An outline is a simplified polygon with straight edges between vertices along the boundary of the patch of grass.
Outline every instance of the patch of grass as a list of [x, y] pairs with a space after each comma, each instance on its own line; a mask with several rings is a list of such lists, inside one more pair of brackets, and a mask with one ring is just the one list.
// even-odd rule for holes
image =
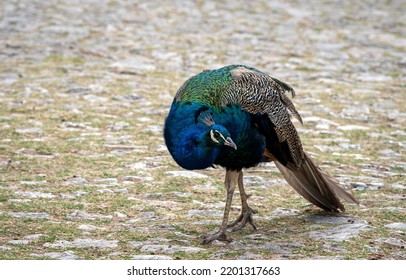
[[50, 63], [58, 65], [71, 64], [82, 64], [84, 61], [85, 60], [81, 57], [71, 57], [65, 56], [61, 54], [51, 54], [44, 59], [44, 62]]

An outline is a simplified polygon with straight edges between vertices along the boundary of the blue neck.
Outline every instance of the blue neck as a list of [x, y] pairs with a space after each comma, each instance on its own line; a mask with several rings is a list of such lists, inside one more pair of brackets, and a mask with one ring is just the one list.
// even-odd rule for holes
[[172, 155], [176, 162], [182, 167], [189, 170], [198, 169], [204, 169], [211, 166], [215, 161], [221, 151], [220, 147], [210, 146], [208, 142], [208, 135], [209, 131], [207, 126], [200, 126], [200, 125], [191, 130], [185, 130], [187, 131], [179, 136], [178, 141], [180, 141], [177, 146], [172, 152]]

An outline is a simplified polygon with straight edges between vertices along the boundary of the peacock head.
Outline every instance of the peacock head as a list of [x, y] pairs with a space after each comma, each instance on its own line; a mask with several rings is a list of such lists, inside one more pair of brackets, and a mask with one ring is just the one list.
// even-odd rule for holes
[[210, 135], [210, 139], [215, 146], [228, 146], [233, 148], [237, 151], [237, 147], [236, 145], [233, 141], [228, 130], [223, 126], [218, 124], [213, 124], [212, 126], [211, 124], [209, 135]]

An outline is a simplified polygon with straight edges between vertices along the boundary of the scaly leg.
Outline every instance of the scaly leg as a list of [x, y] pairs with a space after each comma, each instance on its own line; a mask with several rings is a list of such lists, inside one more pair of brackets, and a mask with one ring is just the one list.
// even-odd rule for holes
[[228, 227], [232, 228], [232, 231], [236, 231], [241, 229], [245, 226], [247, 222], [252, 226], [255, 231], [257, 228], [254, 222], [253, 218], [253, 214], [257, 214], [257, 210], [255, 210], [249, 207], [247, 201], [248, 197], [249, 197], [245, 192], [243, 184], [243, 172], [241, 171], [238, 178], [238, 184], [241, 200], [242, 206], [242, 210], [240, 215], [235, 221], [228, 225]]
[[238, 182], [238, 179], [242, 171], [237, 171], [227, 170], [225, 178], [225, 185], [227, 193], [226, 205], [225, 207], [222, 224], [217, 232], [213, 234], [209, 234], [204, 237], [203, 244], [207, 244], [214, 240], [231, 241], [231, 240], [227, 235], [227, 225], [232, 202], [232, 200], [235, 188]]

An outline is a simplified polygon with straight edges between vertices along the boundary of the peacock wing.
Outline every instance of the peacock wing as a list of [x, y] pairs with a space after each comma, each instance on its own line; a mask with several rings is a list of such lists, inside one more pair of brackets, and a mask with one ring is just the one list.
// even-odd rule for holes
[[294, 97], [295, 93], [292, 87], [264, 73], [252, 68], [241, 66], [231, 70], [231, 75], [234, 81], [228, 89], [223, 94], [220, 102], [223, 107], [229, 104], [240, 104], [241, 108], [249, 113], [256, 114], [267, 115], [273, 125], [280, 143], [285, 142], [287, 143], [294, 165], [300, 166], [304, 156], [302, 145], [297, 132], [291, 120], [292, 115], [302, 122], [300, 115], [287, 95], [289, 93]]

